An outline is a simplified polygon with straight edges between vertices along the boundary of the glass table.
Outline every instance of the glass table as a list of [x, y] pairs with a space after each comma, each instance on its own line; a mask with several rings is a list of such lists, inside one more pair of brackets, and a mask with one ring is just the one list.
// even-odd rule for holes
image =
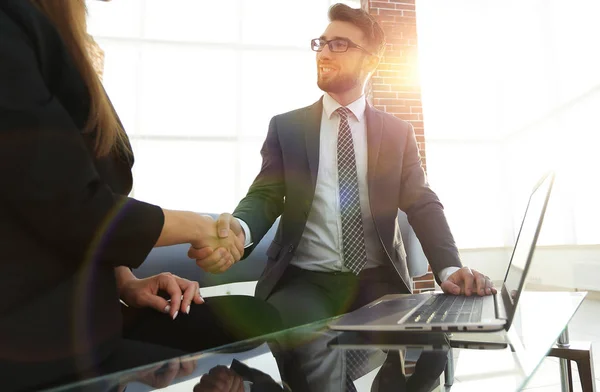
[[586, 294], [579, 292], [523, 292], [511, 329], [497, 333], [410, 334], [402, 333], [340, 333], [327, 328], [327, 320], [167, 361], [53, 389], [54, 392], [63, 391], [141, 392], [158, 390], [175, 391], [390, 391], [482, 391], [518, 391], [526, 384], [579, 307]]

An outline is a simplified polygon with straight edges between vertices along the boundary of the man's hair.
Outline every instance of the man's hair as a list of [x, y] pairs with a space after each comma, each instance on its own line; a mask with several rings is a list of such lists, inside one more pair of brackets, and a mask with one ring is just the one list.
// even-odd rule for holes
[[330, 22], [337, 21], [349, 22], [360, 29], [365, 36], [372, 52], [380, 57], [383, 53], [385, 48], [385, 35], [383, 30], [374, 17], [367, 12], [361, 9], [352, 8], [345, 4], [338, 3], [331, 6], [329, 10], [328, 15]]

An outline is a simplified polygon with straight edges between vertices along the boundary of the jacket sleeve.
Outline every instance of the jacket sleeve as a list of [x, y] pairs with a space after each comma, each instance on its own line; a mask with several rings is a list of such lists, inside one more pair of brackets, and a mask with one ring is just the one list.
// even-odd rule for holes
[[97, 174], [92, 156], [80, 131], [59, 101], [49, 90], [39, 68], [39, 59], [23, 31], [0, 10], [0, 180], [0, 197], [2, 207], [16, 224], [21, 225], [38, 240], [64, 256], [65, 263], [81, 263], [92, 260], [116, 266], [121, 265], [136, 267], [141, 264], [159, 236], [165, 220], [161, 208], [113, 193]]
[[403, 164], [400, 189], [399, 208], [407, 214], [408, 220], [419, 240], [439, 284], [439, 274], [444, 268], [452, 266], [462, 267], [458, 250], [446, 219], [441, 202], [436, 194], [430, 188], [423, 169], [413, 128], [409, 123], [403, 158]]
[[253, 244], [244, 255], [249, 255], [254, 248], [260, 241], [283, 211], [285, 192], [284, 170], [282, 153], [278, 137], [276, 116], [271, 121], [266, 139], [261, 150], [262, 160], [261, 170], [250, 187], [246, 196], [239, 203], [233, 214], [237, 218], [242, 219], [250, 228]]

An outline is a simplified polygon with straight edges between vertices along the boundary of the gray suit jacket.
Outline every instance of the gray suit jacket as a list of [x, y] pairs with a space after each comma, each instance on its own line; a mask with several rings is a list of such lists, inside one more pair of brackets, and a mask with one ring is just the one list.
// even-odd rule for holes
[[[275, 238], [267, 251], [268, 263], [257, 285], [256, 295], [264, 299], [268, 297], [289, 263], [302, 236], [314, 196], [319, 162], [320, 130], [322, 111], [322, 99], [313, 105], [273, 117], [261, 152], [263, 159], [261, 170], [251, 186], [245, 198], [240, 202], [233, 215], [245, 221], [251, 230], [253, 242], [258, 243], [281, 214], [281, 219]], [[449, 266], [461, 267], [458, 251], [444, 215], [442, 206], [437, 196], [429, 187], [423, 170], [413, 129], [409, 123], [367, 105], [366, 111], [367, 127], [368, 168], [367, 172], [371, 211], [383, 248], [407, 292], [412, 291], [406, 263], [406, 256], [396, 218], [399, 208], [405, 212], [422, 245], [426, 256], [435, 274]]]

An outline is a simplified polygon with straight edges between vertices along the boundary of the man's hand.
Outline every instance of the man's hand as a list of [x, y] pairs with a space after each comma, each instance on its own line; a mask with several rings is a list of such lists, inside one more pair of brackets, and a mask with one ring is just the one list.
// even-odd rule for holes
[[487, 295], [496, 294], [497, 290], [493, 286], [491, 280], [486, 276], [475, 270], [472, 270], [468, 267], [463, 267], [449, 276], [447, 280], [441, 284], [441, 288], [445, 293], [455, 295], [464, 295], [469, 296], [473, 294], [482, 296]]
[[174, 380], [192, 374], [196, 367], [196, 361], [175, 358], [165, 363], [161, 363], [148, 369], [143, 369], [131, 375], [125, 376], [119, 383], [120, 385], [119, 392], [125, 391], [128, 384], [132, 382], [139, 382], [154, 388], [166, 388], [172, 384]]
[[227, 270], [236, 262], [240, 260], [244, 253], [245, 234], [238, 220], [228, 213], [223, 213], [216, 222], [215, 229], [218, 233], [219, 239], [221, 246], [211, 246], [207, 244], [204, 246], [191, 246], [188, 252], [188, 257], [196, 260], [196, 264], [206, 272], [215, 273], [221, 273]]
[[228, 213], [222, 213], [217, 220], [217, 226], [218, 234], [220, 238], [227, 238], [231, 230], [238, 239], [244, 244], [245, 240], [245, 234], [239, 221], [232, 215]]
[[[123, 284], [120, 290], [120, 298], [129, 306], [137, 308], [150, 307], [160, 312], [169, 314], [174, 320], [180, 311], [185, 313], [189, 313], [191, 302], [198, 304], [205, 303], [200, 294], [198, 283], [184, 279], [170, 273], [162, 273], [158, 275], [143, 279], [132, 279]], [[170, 297], [170, 302], [158, 295], [159, 290], [167, 292]]]
[[195, 386], [193, 390], [195, 392], [244, 392], [244, 386], [242, 377], [230, 369], [225, 366], [220, 365], [211, 369], [208, 374], [203, 375], [200, 380], [200, 383]]

